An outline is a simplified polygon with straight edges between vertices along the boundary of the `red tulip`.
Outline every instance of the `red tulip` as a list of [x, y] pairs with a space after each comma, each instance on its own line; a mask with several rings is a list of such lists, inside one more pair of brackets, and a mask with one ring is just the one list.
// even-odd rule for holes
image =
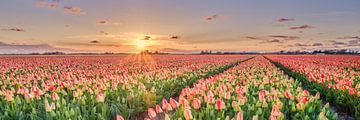
[[222, 99], [218, 99], [216, 102], [215, 106], [216, 110], [221, 110], [225, 109], [226, 106], [225, 105], [224, 101]]
[[56, 89], [56, 87], [54, 86], [50, 86], [50, 90], [49, 88], [50, 92], [54, 92]]

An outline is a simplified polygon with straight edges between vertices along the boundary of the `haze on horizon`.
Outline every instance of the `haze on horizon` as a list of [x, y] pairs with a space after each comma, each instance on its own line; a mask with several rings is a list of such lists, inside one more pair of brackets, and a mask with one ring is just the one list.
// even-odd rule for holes
[[59, 51], [71, 53], [76, 52], [117, 52], [132, 53], [147, 49], [146, 50], [174, 53], [193, 53], [201, 50], [224, 51], [244, 51], [267, 52], [285, 50], [310, 50], [345, 49], [360, 50], [360, 0], [354, 0], [303, 0], [299, 1], [287, 0], [229, 0], [225, 1], [213, 0], [113, 0], [2, 0], [0, 6], [0, 54], [13, 53], [26, 53]]

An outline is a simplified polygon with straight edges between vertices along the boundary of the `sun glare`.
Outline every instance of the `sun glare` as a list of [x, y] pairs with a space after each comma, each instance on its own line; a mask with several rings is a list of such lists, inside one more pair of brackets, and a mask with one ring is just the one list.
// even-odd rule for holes
[[146, 40], [136, 40], [135, 43], [134, 43], [137, 49], [142, 50], [147, 49], [145, 48], [149, 45], [148, 44]]

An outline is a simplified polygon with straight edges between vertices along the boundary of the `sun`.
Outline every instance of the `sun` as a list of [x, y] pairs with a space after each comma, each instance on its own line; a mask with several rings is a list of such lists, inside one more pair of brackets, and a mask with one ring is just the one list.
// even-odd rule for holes
[[148, 45], [147, 40], [137, 40], [134, 42], [134, 46], [135, 45], [137, 49], [142, 50], [146, 49], [146, 48]]

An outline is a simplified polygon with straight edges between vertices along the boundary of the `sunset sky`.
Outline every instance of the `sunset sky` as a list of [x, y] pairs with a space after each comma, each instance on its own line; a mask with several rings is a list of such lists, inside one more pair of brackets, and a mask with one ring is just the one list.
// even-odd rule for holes
[[193, 53], [201, 50], [242, 51], [249, 51], [264, 52], [284, 50], [344, 49], [360, 50], [360, 0], [354, 0], [236, 0], [2, 0], [0, 6], [0, 53], [23, 53], [56, 51], [71, 52], [119, 52], [132, 53], [147, 49], [153, 51], [158, 51], [174, 53]]

